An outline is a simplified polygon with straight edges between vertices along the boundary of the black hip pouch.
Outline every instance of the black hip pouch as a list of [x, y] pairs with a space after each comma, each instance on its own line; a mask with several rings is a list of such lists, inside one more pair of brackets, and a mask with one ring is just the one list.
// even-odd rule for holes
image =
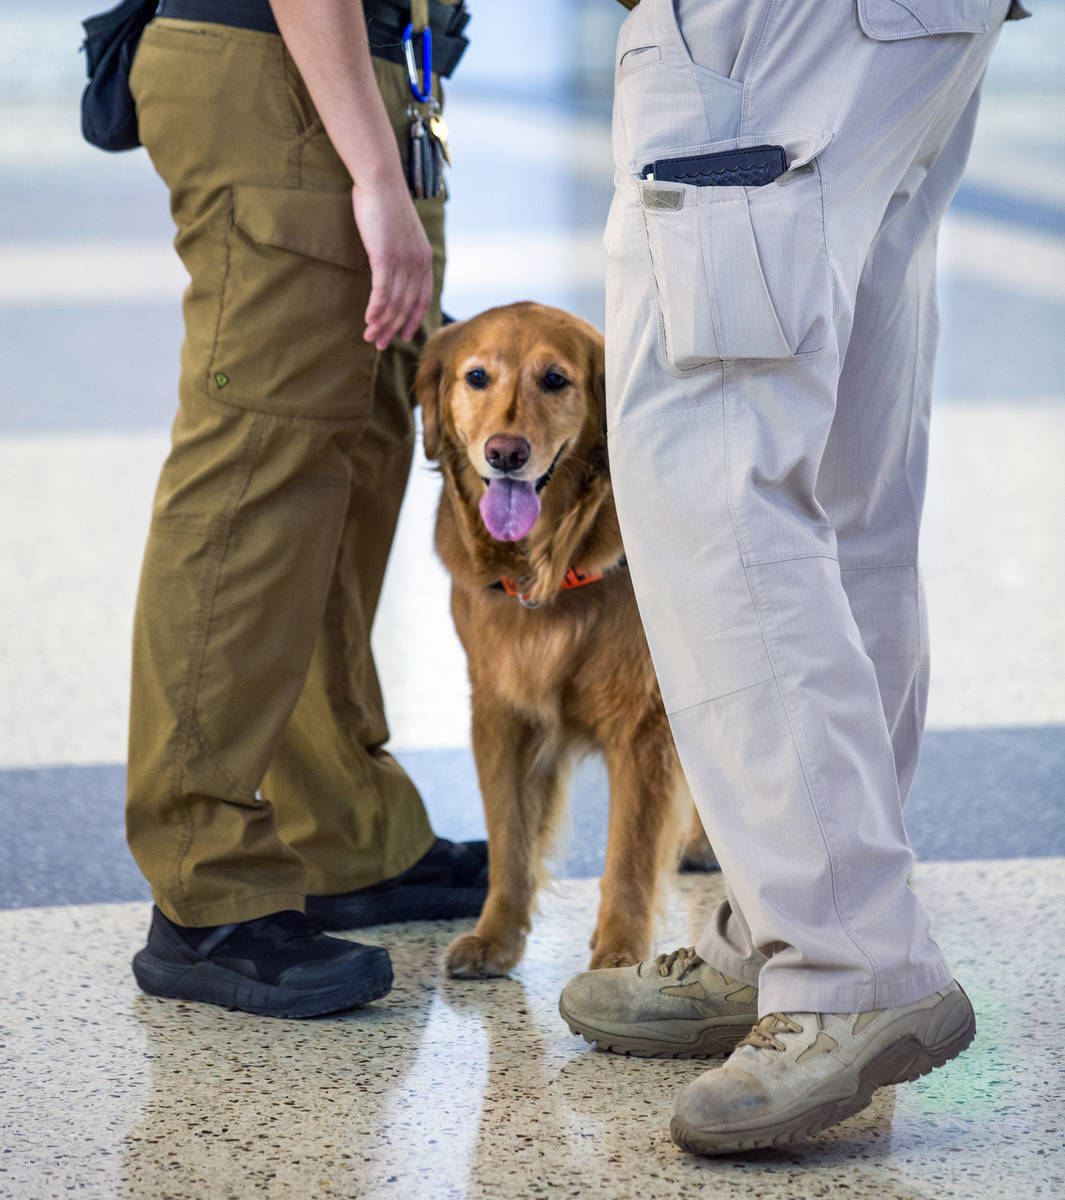
[[81, 114], [83, 136], [93, 145], [109, 151], [129, 150], [140, 145], [135, 106], [129, 87], [129, 72], [142, 31], [155, 14], [158, 0], [123, 0], [116, 7], [104, 13], [89, 17], [82, 23], [86, 34], [84, 45], [89, 81], [82, 95]]

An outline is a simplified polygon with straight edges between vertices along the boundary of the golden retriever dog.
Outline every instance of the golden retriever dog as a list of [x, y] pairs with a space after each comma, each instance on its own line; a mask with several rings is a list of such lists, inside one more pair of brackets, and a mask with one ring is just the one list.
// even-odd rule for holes
[[[687, 795], [627, 571], [608, 470], [605, 434], [603, 338], [591, 325], [558, 309], [523, 301], [444, 328], [429, 341], [420, 363], [415, 390], [423, 411], [425, 455], [438, 463], [444, 482], [435, 529], [435, 546], [452, 579], [451, 610], [468, 661], [472, 708], [472, 742], [486, 818], [490, 852], [489, 893], [474, 931], [453, 941], [444, 964], [452, 977], [506, 975], [522, 957], [545, 857], [564, 801], [567, 768], [575, 755], [597, 748], [606, 760], [610, 790], [608, 837], [598, 920], [591, 943], [593, 968], [632, 964], [649, 954], [657, 877], [678, 850], [677, 797]], [[684, 857], [693, 868], [713, 861], [698, 818], [694, 819]]]

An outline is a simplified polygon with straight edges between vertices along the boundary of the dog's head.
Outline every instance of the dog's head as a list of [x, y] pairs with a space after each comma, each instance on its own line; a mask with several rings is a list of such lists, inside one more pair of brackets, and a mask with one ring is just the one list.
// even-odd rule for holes
[[414, 389], [423, 411], [425, 453], [460, 475], [477, 475], [485, 486], [478, 505], [488, 533], [501, 542], [517, 541], [528, 535], [540, 512], [540, 495], [558, 469], [571, 460], [589, 463], [603, 456], [605, 439], [604, 357], [603, 338], [592, 326], [566, 312], [534, 303], [524, 302], [491, 310], [441, 330], [426, 344]]

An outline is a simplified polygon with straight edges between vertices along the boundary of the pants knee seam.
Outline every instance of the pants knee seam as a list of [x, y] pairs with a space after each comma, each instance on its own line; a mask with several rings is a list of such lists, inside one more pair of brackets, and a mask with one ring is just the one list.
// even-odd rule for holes
[[673, 717], [718, 701], [767, 684], [775, 681], [775, 676], [771, 675], [767, 677], [717, 695], [705, 698], [692, 704], [686, 705], [668, 710], [668, 717]]
[[739, 554], [747, 590], [769, 664], [778, 697], [786, 719], [808, 800], [828, 857], [833, 905], [841, 930], [866, 962], [873, 978], [874, 990], [878, 985], [878, 973], [872, 960], [851, 932], [841, 912], [837, 885], [836, 868], [829, 841], [815, 797], [813, 784], [802, 751], [796, 720], [781, 685], [776, 655], [772, 647], [758, 599], [757, 590], [746, 561], [738, 528], [738, 517], [733, 499], [729, 429], [730, 398], [728, 392], [728, 372], [724, 377], [722, 429], [726, 500], [732, 532]]

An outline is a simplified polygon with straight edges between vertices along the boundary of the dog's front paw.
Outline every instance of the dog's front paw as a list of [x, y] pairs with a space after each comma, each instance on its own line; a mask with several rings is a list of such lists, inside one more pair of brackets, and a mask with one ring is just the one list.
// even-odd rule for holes
[[608, 948], [601, 951], [596, 951], [590, 960], [589, 969], [594, 970], [630, 966], [642, 960], [638, 957], [633, 955], [630, 951], [623, 949], [612, 949]]
[[516, 945], [505, 945], [491, 941], [474, 934], [466, 934], [452, 941], [445, 955], [444, 964], [447, 974], [454, 978], [484, 978], [504, 976], [520, 961], [524, 947], [523, 942]]

